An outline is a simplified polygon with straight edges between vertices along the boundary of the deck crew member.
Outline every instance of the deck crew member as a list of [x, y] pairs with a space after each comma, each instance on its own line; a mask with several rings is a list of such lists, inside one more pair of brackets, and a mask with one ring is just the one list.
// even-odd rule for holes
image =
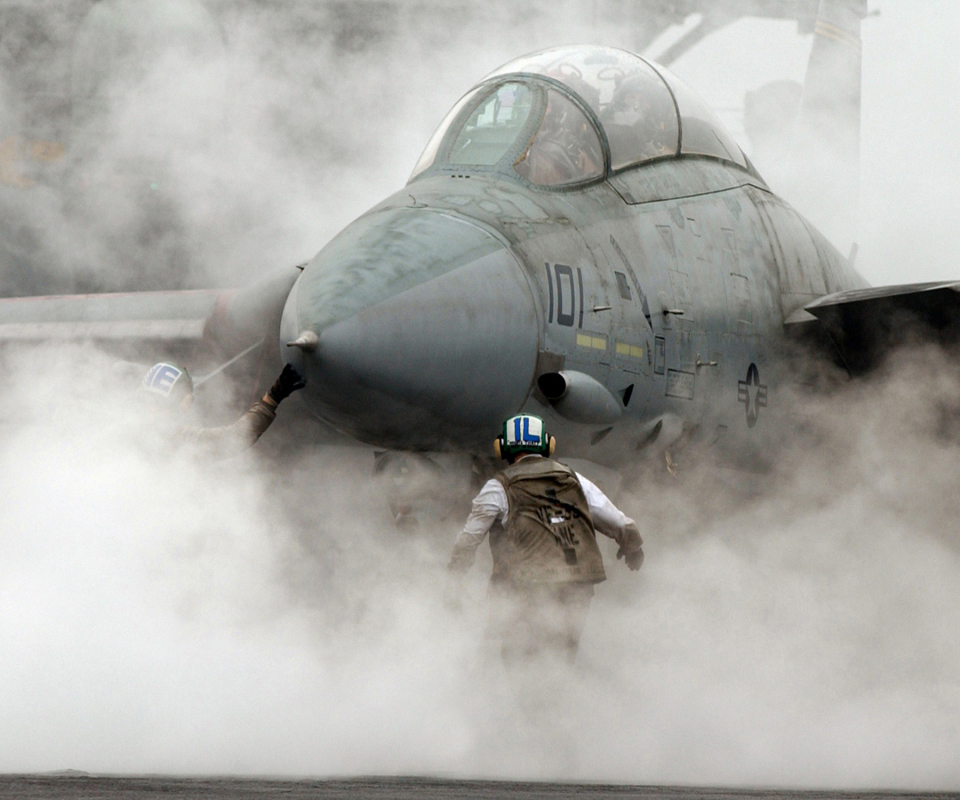
[[613, 538], [619, 545], [618, 555], [631, 570], [638, 570], [643, 562], [642, 539], [634, 521], [621, 512], [595, 484], [551, 457], [556, 440], [545, 432], [541, 418], [523, 414], [506, 420], [494, 450], [510, 464], [484, 485], [475, 499], [464, 529], [456, 539], [448, 569], [452, 574], [454, 591], [475, 560], [476, 550], [489, 532], [493, 563], [489, 593], [504, 662], [509, 665], [549, 652], [573, 663], [595, 586], [606, 578], [595, 530]]
[[[209, 460], [222, 460], [238, 455], [255, 444], [275, 419], [277, 406], [293, 392], [304, 387], [306, 383], [292, 365], [287, 363], [268, 392], [236, 421], [224, 426], [207, 428], [179, 423], [170, 435], [174, 449], [187, 449]], [[143, 379], [141, 391], [146, 397], [157, 400], [163, 409], [185, 412], [193, 402], [193, 385], [189, 373], [184, 369], [171, 363], [158, 363], [151, 368]]]

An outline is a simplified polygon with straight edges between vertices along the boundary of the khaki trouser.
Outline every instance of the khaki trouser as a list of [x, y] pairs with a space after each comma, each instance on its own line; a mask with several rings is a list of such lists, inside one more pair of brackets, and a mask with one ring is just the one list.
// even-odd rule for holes
[[490, 606], [489, 636], [499, 644], [504, 665], [514, 667], [539, 658], [551, 658], [565, 661], [570, 664], [574, 662], [594, 591], [594, 585], [590, 583], [535, 584], [516, 586], [505, 583], [491, 583], [488, 595]]

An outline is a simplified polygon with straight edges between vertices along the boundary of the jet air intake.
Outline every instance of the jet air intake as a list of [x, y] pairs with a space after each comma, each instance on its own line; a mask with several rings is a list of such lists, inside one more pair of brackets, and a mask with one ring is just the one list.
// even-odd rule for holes
[[541, 374], [537, 380], [537, 386], [557, 413], [571, 421], [587, 424], [609, 424], [618, 420], [622, 413], [622, 407], [606, 387], [590, 376], [580, 372], [566, 370]]

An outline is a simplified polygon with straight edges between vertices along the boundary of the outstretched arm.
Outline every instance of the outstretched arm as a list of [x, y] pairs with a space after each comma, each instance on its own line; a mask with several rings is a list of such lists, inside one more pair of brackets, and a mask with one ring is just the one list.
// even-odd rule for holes
[[616, 507], [596, 485], [578, 473], [578, 477], [588, 503], [595, 529], [615, 540], [619, 546], [617, 558], [624, 558], [627, 565], [631, 570], [638, 570], [643, 563], [642, 538], [635, 522]]
[[254, 445], [275, 419], [277, 406], [293, 392], [305, 386], [304, 380], [291, 365], [287, 364], [269, 391], [235, 422], [225, 426], [210, 428], [183, 426], [177, 431], [181, 444], [196, 451], [203, 457], [212, 460], [222, 460], [236, 456]]

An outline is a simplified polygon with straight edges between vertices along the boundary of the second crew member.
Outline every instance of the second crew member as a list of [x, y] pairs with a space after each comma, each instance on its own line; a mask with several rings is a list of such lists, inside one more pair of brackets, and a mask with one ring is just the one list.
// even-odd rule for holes
[[[287, 364], [267, 393], [236, 421], [228, 425], [208, 428], [177, 423], [169, 436], [173, 449], [187, 449], [208, 460], [223, 460], [237, 455], [253, 446], [275, 419], [277, 406], [293, 392], [305, 387], [305, 381], [291, 364]], [[141, 390], [147, 397], [158, 402], [161, 408], [173, 414], [186, 412], [193, 400], [193, 383], [188, 372], [179, 366], [163, 362], [153, 366], [143, 379]]]

